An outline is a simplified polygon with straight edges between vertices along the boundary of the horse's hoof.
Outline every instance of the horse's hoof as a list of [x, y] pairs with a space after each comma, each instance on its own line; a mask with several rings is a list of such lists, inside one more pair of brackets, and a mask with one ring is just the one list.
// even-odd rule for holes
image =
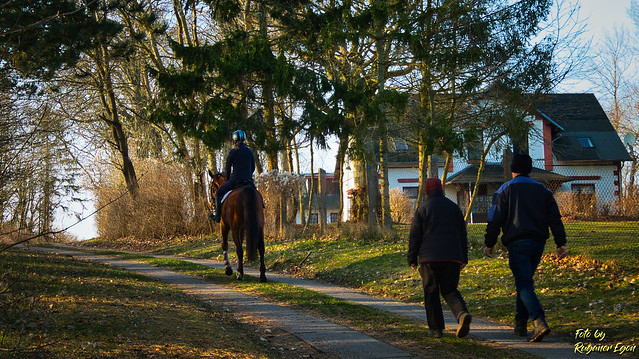
[[231, 267], [227, 267], [226, 266], [225, 273], [227, 276], [231, 276], [233, 273], [233, 269]]

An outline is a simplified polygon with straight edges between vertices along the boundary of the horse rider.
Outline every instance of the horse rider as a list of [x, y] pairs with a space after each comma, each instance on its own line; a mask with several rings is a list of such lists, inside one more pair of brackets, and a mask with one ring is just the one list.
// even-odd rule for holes
[[241, 182], [246, 182], [253, 183], [253, 179], [252, 175], [255, 169], [255, 158], [252, 150], [245, 144], [246, 134], [241, 130], [236, 130], [232, 136], [235, 146], [230, 151], [226, 159], [224, 175], [227, 181], [218, 188], [215, 194], [215, 206], [213, 210], [212, 220], [218, 223], [220, 222], [221, 206], [221, 201], [226, 193], [234, 189], [237, 184]]

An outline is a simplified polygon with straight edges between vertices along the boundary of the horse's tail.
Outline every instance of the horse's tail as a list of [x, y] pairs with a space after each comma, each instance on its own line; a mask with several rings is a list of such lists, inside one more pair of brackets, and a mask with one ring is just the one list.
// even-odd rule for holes
[[259, 239], [258, 210], [257, 195], [255, 188], [247, 186], [243, 188], [246, 198], [246, 204], [244, 207], [244, 216], [245, 236], [247, 252], [247, 260], [252, 261], [256, 259], [257, 255]]

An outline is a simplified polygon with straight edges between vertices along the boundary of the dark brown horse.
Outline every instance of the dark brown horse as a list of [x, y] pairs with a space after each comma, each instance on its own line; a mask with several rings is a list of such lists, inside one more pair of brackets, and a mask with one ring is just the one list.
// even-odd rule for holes
[[[263, 201], [262, 196], [252, 184], [246, 184], [232, 190], [225, 199], [221, 207], [220, 224], [222, 235], [222, 245], [227, 275], [231, 275], [233, 271], [228, 256], [228, 235], [230, 231], [236, 248], [237, 260], [237, 279], [242, 280], [244, 275], [243, 264], [243, 249], [242, 245], [244, 238], [246, 241], [247, 253], [247, 260], [252, 261], [256, 259], [258, 250], [260, 257], [260, 282], [266, 282], [264, 257], [265, 246], [264, 241], [264, 224]], [[208, 171], [211, 178], [210, 193], [213, 204], [216, 191], [227, 179], [221, 174], [214, 174]]]

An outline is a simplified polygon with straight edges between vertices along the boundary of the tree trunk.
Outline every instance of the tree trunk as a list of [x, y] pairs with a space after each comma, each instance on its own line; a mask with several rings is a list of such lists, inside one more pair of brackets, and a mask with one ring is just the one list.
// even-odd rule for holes
[[482, 152], [480, 160], [480, 164], [478, 170], [476, 180], [465, 216], [466, 223], [468, 223], [471, 217], [472, 209], [478, 190], [480, 184], [482, 179], [483, 173], [485, 166], [485, 161], [488, 154], [493, 145], [494, 145], [501, 136], [505, 135], [505, 132], [495, 137], [490, 140]]
[[304, 228], [305, 233], [310, 222], [311, 215], [312, 211], [313, 196], [314, 192], [314, 175], [313, 171], [314, 161], [313, 140], [313, 136], [311, 135], [309, 143], [310, 155], [310, 174], [311, 178], [309, 191], [308, 208], [307, 217], [306, 222]]
[[320, 234], [324, 234], [326, 230], [327, 223], [326, 212], [326, 200], [325, 196], [326, 176], [326, 171], [320, 168], [318, 171], [318, 218]]
[[378, 173], [376, 168], [375, 157], [373, 150], [373, 144], [371, 140], [368, 140], [366, 146], [365, 144], [366, 150], [365, 154], [366, 160], [366, 175], [367, 181], [368, 203], [368, 226], [370, 231], [377, 231], [378, 224], [377, 217], [377, 210], [379, 186]]
[[100, 93], [104, 112], [103, 120], [110, 126], [112, 133], [115, 148], [119, 153], [121, 158], [122, 164], [121, 170], [123, 174], [127, 188], [130, 192], [134, 200], [137, 196], [139, 187], [134, 167], [130, 158], [127, 137], [120, 120], [117, 105], [115, 92], [111, 75], [111, 66], [109, 62], [109, 56], [107, 48], [103, 43], [98, 43], [95, 49], [95, 58], [94, 58], [99, 79], [98, 89]]
[[446, 159], [442, 176], [441, 180], [444, 187], [445, 189], [448, 173], [448, 171], [453, 158], [453, 156], [451, 152], [447, 152], [446, 155]]
[[385, 228], [392, 228], [392, 222], [390, 204], [389, 182], [388, 171], [388, 164], [386, 160], [387, 148], [388, 147], [387, 140], [386, 126], [383, 122], [380, 126], [380, 164], [381, 180], [382, 194], [381, 198], [382, 202], [382, 223]]
[[335, 173], [338, 174], [339, 184], [339, 191], [340, 205], [338, 213], [338, 226], [341, 226], [343, 220], [344, 200], [343, 189], [344, 191], [344, 171], [343, 169], [345, 160], [346, 152], [348, 148], [348, 135], [342, 135], [339, 145]]
[[416, 203], [416, 209], [425, 199], [425, 192], [426, 182], [428, 178], [428, 153], [430, 150], [426, 143], [425, 134], [420, 134], [420, 138], [418, 146], [418, 151], [419, 157], [418, 161], [419, 180], [418, 191], [418, 195]]
[[[385, 159], [388, 150], [385, 106], [382, 104], [379, 109], [379, 118], [378, 118], [380, 146], [379, 150], [382, 194], [381, 197], [381, 212], [382, 225], [386, 228], [392, 228], [392, 223], [390, 205], [390, 199], [388, 177], [388, 165]], [[380, 97], [385, 89], [387, 59], [385, 43], [385, 32], [386, 21], [375, 16], [374, 23], [376, 35], [375, 38], [375, 44], [378, 88], [377, 95]]]
[[[278, 150], [279, 146], [277, 138], [275, 119], [273, 85], [271, 77], [273, 74], [269, 72], [263, 73], [262, 85], [264, 106], [264, 116], [266, 128], [266, 145], [267, 171], [278, 170]], [[259, 25], [260, 35], [266, 40], [268, 40], [267, 18], [265, 2], [261, 1], [259, 9]]]

